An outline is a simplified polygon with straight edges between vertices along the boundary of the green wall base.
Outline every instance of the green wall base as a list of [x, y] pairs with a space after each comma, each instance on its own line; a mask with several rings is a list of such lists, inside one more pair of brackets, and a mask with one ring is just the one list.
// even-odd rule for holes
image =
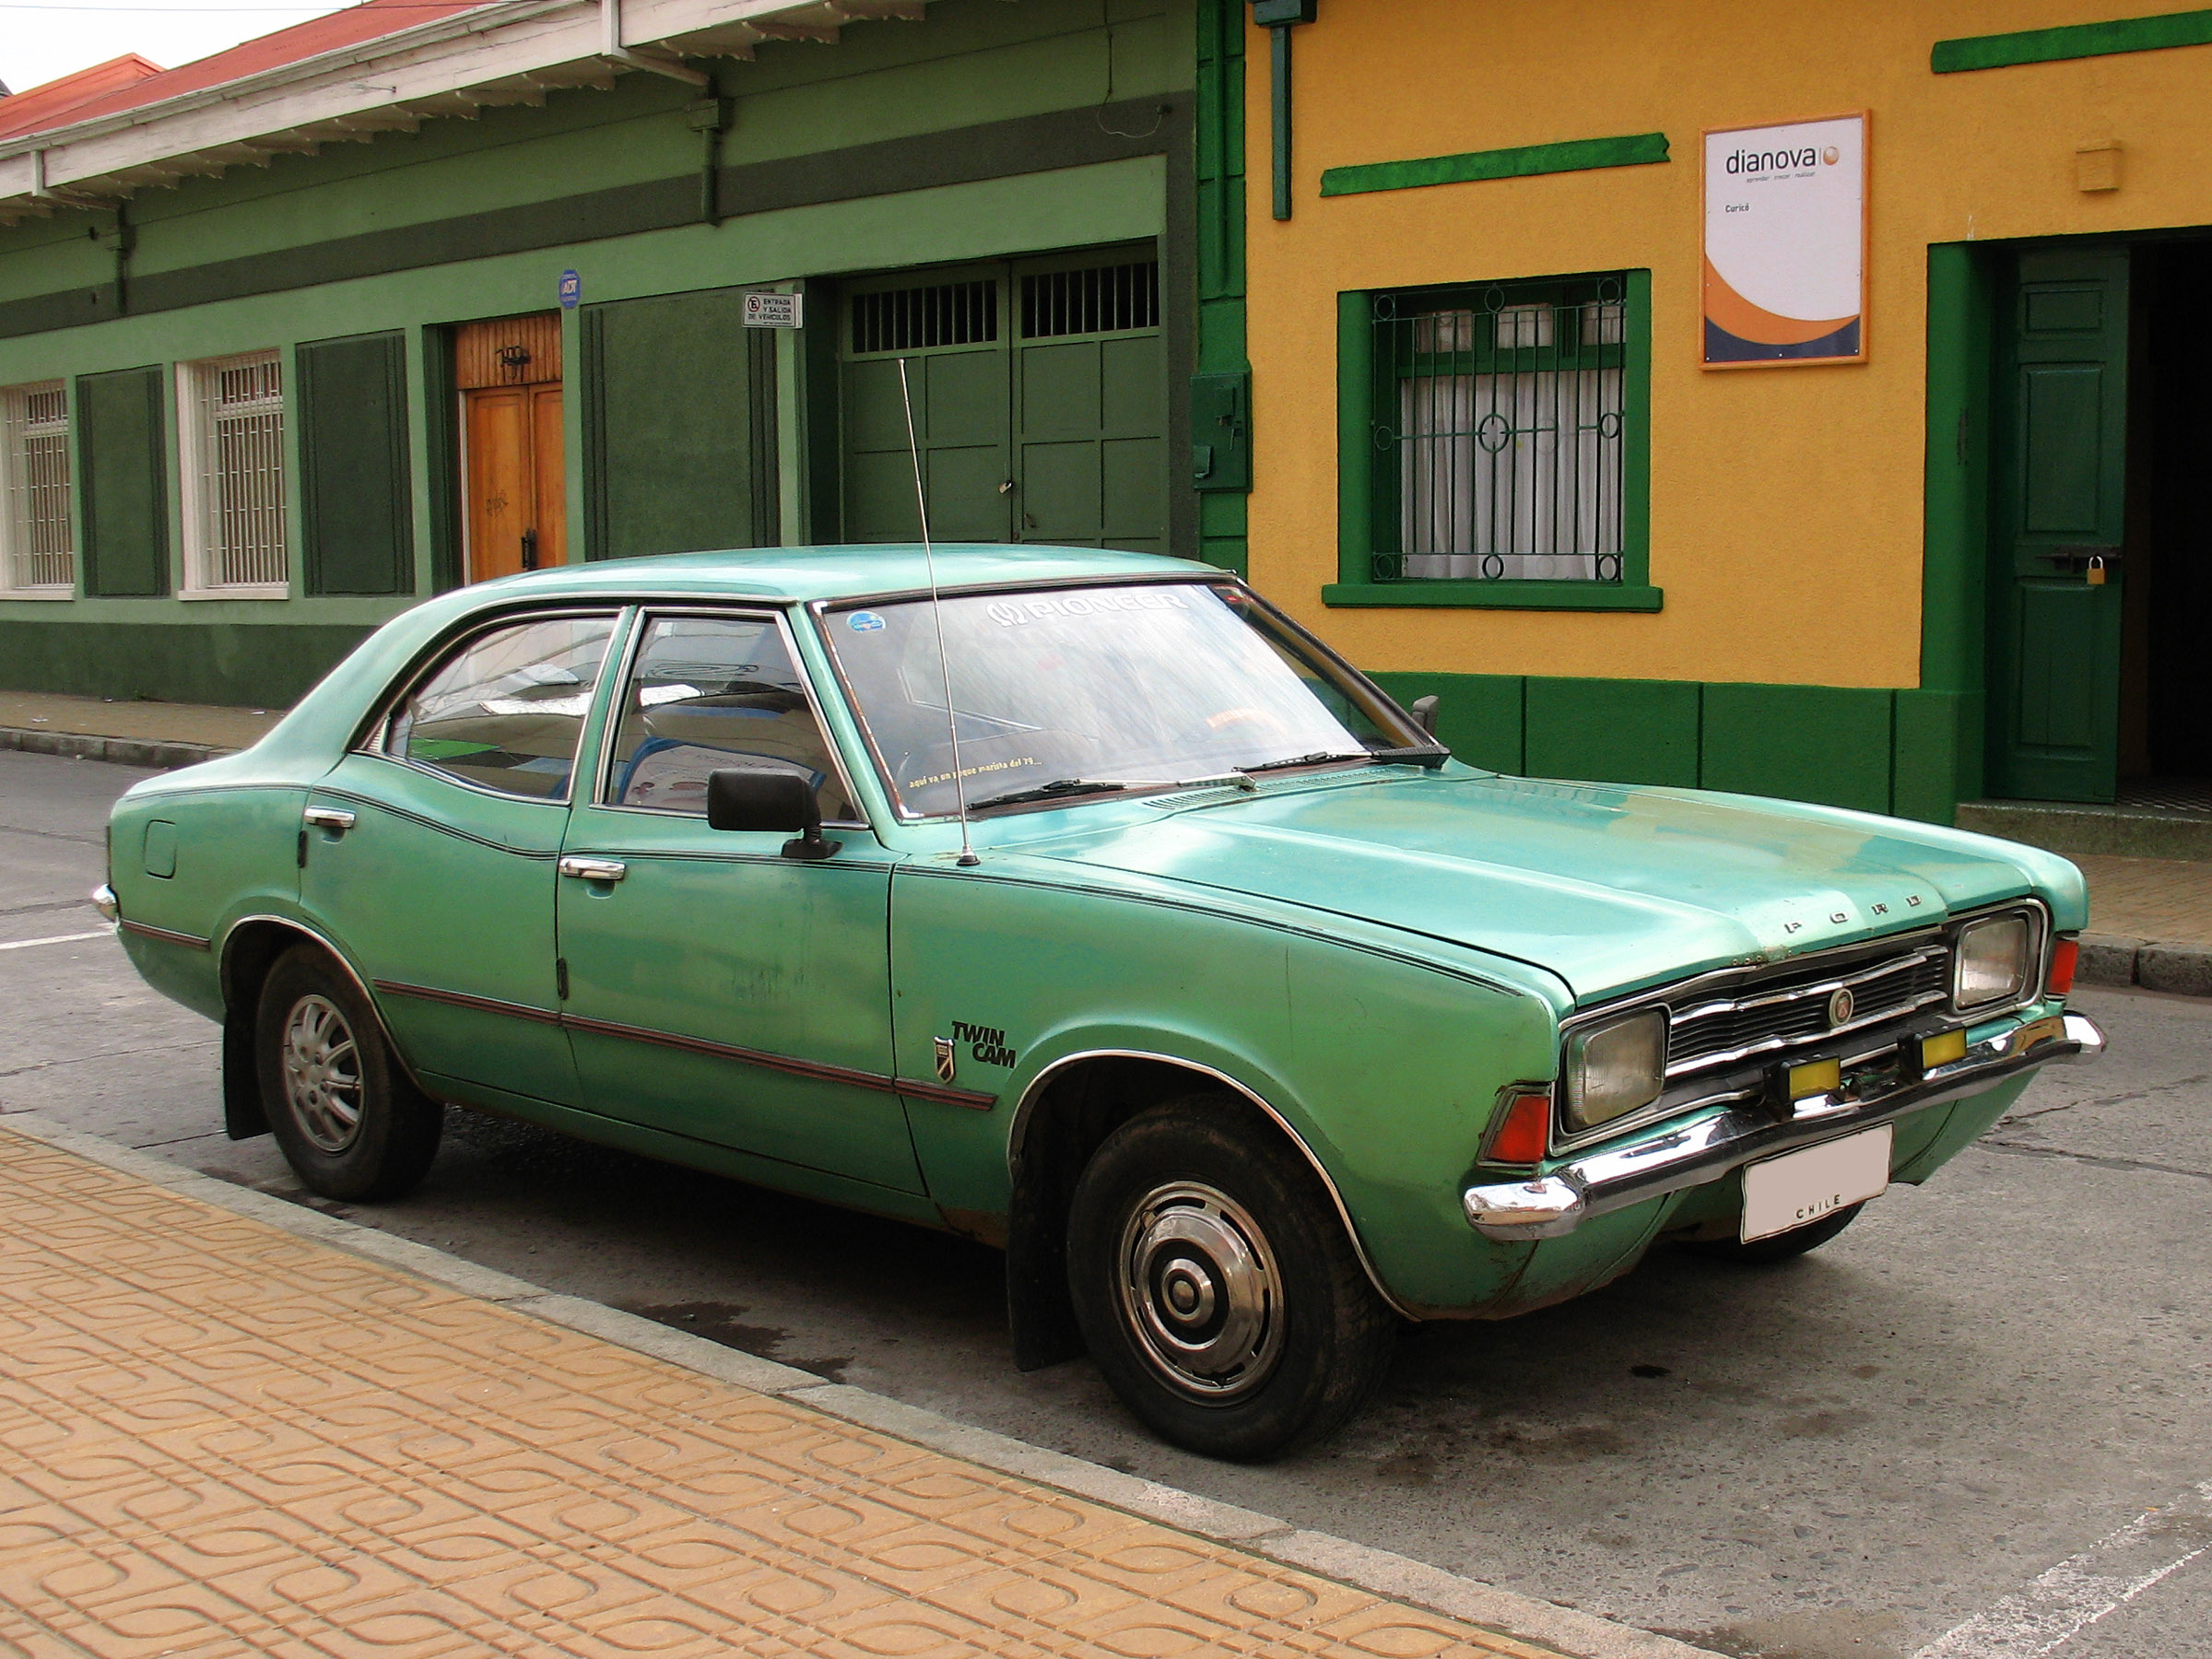
[[48, 623], [0, 619], [0, 687], [80, 696], [271, 708], [288, 707], [372, 630], [361, 626], [300, 624], [177, 623]]
[[1980, 694], [1852, 688], [1385, 672], [1371, 677], [1403, 704], [1430, 693], [1439, 696], [1438, 734], [1460, 759], [1492, 771], [1591, 781], [1688, 786], [1801, 800], [1950, 824], [1959, 801], [1980, 791], [1981, 712]]

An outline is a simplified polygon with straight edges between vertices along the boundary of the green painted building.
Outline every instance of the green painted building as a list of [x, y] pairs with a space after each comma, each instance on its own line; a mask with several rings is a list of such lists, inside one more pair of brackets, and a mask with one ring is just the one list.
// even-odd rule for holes
[[[0, 686], [84, 694], [266, 705], [288, 702], [367, 631], [428, 594], [525, 567], [693, 548], [911, 538], [917, 522], [900, 372], [904, 362], [937, 535], [947, 539], [1035, 540], [1241, 558], [1241, 249], [1238, 9], [1212, 0], [505, 0], [441, 8], [377, 0], [179, 70], [31, 90], [0, 107]], [[1193, 374], [1199, 370], [1211, 476], [1191, 488]]]

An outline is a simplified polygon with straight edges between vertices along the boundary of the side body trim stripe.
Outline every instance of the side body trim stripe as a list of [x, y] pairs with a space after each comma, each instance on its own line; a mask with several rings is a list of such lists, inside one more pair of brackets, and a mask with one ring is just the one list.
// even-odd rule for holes
[[858, 1070], [653, 1030], [398, 982], [377, 980], [371, 982], [380, 992], [595, 1034], [741, 1063], [784, 1074], [984, 1112], [995, 1106], [997, 1096]]
[[207, 938], [126, 919], [119, 920], [118, 924], [121, 929], [148, 937], [202, 951], [210, 949], [210, 942]]

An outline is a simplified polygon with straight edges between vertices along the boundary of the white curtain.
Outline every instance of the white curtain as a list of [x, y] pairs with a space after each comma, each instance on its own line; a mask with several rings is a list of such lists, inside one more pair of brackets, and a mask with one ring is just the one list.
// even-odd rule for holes
[[1622, 547], [1622, 372], [1613, 367], [1493, 374], [1413, 376], [1401, 382], [1401, 544], [1406, 578], [1616, 579]]

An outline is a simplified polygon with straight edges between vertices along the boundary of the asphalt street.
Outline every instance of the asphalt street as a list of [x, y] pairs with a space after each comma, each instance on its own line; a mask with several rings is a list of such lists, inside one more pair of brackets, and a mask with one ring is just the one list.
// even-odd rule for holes
[[[510, 1272], [1012, 1435], [1734, 1653], [1777, 1659], [2165, 1659], [2211, 1653], [2212, 1472], [2212, 1002], [2088, 991], [2077, 999], [2112, 1035], [2104, 1063], [2047, 1072], [1994, 1134], [1922, 1188], [1893, 1190], [1833, 1244], [1791, 1265], [1749, 1270], [1665, 1249], [1608, 1290], [1518, 1321], [1430, 1327], [1407, 1342], [1378, 1408], [1321, 1451], [1260, 1469], [1214, 1465], [1156, 1443], [1124, 1416], [1087, 1362], [1021, 1376], [1008, 1361], [997, 1254], [959, 1241], [587, 1147], [554, 1134], [456, 1113], [429, 1181], [407, 1201], [338, 1213]], [[146, 989], [83, 899], [100, 875], [107, 804], [140, 774], [116, 766], [0, 751], [0, 1112], [33, 1111], [230, 1181], [305, 1201], [269, 1137], [232, 1144], [221, 1135], [215, 1028]], [[2105, 1606], [2112, 1609], [2052, 1650], [2051, 1633]]]

